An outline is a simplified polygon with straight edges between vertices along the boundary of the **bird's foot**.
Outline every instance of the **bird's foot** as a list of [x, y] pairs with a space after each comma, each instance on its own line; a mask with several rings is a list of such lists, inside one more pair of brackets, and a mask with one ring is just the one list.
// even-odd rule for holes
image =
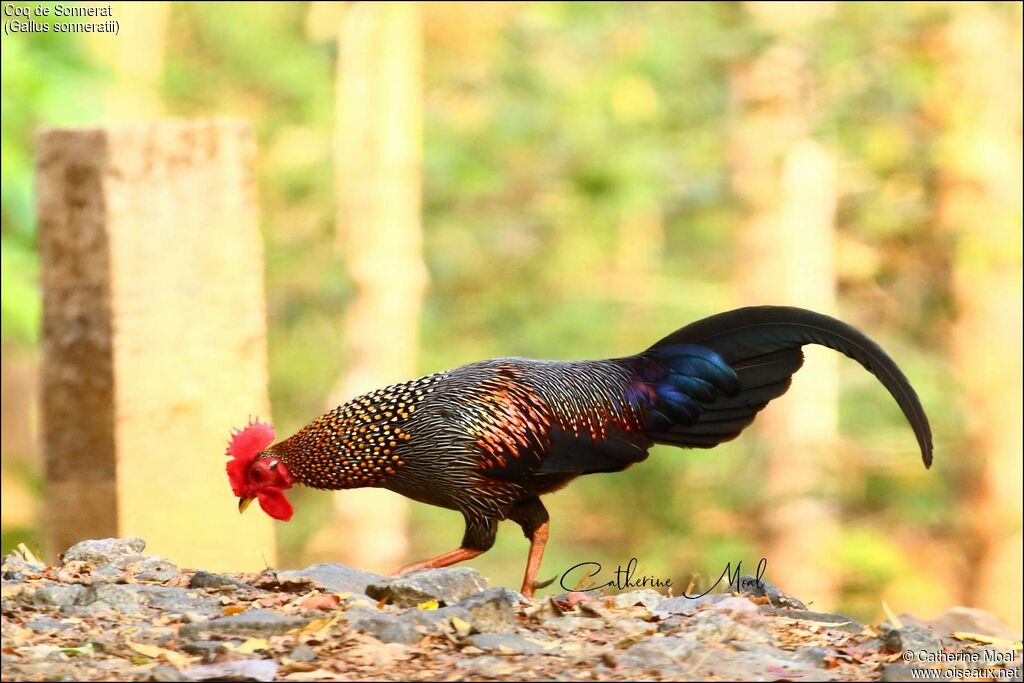
[[550, 579], [543, 581], [531, 581], [527, 583], [525, 581], [522, 587], [521, 592], [525, 597], [530, 598], [534, 597], [535, 590], [542, 589], [547, 587], [554, 583], [557, 578], [557, 575]]

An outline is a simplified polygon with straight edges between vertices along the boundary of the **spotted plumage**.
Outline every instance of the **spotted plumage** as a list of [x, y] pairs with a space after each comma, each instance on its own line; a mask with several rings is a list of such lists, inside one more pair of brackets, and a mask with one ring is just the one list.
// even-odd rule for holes
[[262, 457], [275, 455], [285, 462], [294, 476], [307, 486], [323, 489], [340, 489], [385, 485], [388, 478], [406, 465], [401, 448], [413, 438], [407, 427], [418, 407], [433, 392], [436, 384], [444, 378], [444, 374], [435, 374], [409, 382], [393, 385], [367, 393], [325, 414], [271, 450], [266, 451]]
[[539, 499], [581, 475], [622, 470], [644, 460], [653, 444], [708, 448], [738, 436], [767, 404], [785, 392], [803, 360], [801, 346], [812, 342], [847, 354], [875, 375], [894, 397], [914, 429], [926, 465], [931, 463], [931, 433], [922, 407], [902, 372], [877, 344], [847, 324], [813, 312], [784, 307], [756, 307], [722, 313], [684, 327], [637, 355], [608, 360], [569, 362], [510, 358], [482, 361], [368, 393], [329, 412], [284, 441], [265, 447], [274, 434], [267, 425], [253, 424], [232, 440], [228, 472], [242, 510], [256, 496], [267, 513], [286, 520], [292, 511], [280, 491], [296, 482], [322, 489], [382, 487], [423, 502], [460, 511], [467, 527], [460, 549], [410, 568], [443, 566], [475, 556], [492, 546], [499, 520], [517, 521], [532, 543], [523, 591], [529, 594], [547, 535], [547, 513]]

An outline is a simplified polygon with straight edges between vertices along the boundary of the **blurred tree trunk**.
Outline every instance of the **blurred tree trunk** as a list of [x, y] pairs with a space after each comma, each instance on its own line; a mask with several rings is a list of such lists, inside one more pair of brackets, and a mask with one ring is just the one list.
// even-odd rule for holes
[[165, 61], [166, 28], [169, 11], [169, 3], [162, 1], [147, 2], [86, 3], [101, 7], [112, 6], [113, 17], [119, 21], [120, 30], [119, 34], [96, 33], [86, 34], [87, 43], [96, 63], [110, 70], [110, 78], [102, 92], [104, 117], [107, 122], [135, 121], [158, 118], [164, 111], [159, 88]]
[[1022, 486], [1022, 293], [1021, 216], [1022, 212], [1021, 101], [1021, 6], [1003, 7], [970, 4], [957, 7], [937, 44], [942, 71], [933, 104], [946, 129], [942, 146], [939, 218], [956, 241], [953, 285], [957, 317], [952, 339], [953, 354], [962, 388], [971, 458], [977, 465], [977, 477], [965, 484], [962, 511], [966, 534], [963, 543], [968, 559], [962, 587], [965, 601], [998, 614], [1019, 630], [1021, 626]]
[[[797, 305], [825, 313], [835, 313], [834, 217], [836, 198], [836, 165], [831, 153], [809, 137], [813, 117], [809, 106], [806, 55], [798, 46], [800, 41], [780, 41], [731, 73], [731, 85], [735, 118], [730, 149], [732, 186], [749, 211], [739, 239], [736, 278], [743, 305], [765, 303]], [[770, 580], [825, 609], [834, 603], [838, 570], [834, 553], [838, 537], [838, 523], [833, 505], [835, 477], [830, 468], [836, 460], [838, 385], [835, 352], [807, 346], [805, 367], [798, 373], [789, 392], [758, 417], [756, 445], [764, 454], [767, 476], [762, 520], [767, 540], [765, 550]], [[785, 12], [801, 13], [799, 6], [786, 11], [771, 3], [771, 14], [763, 18], [757, 2], [747, 6], [762, 27], [775, 31], [791, 28], [784, 24]]]
[[[338, 35], [336, 162], [339, 203], [338, 243], [357, 290], [347, 314], [344, 343], [349, 366], [333, 390], [329, 402], [332, 407], [368, 390], [415, 377], [421, 303], [428, 276], [423, 261], [420, 217], [422, 141], [422, 30], [419, 4], [405, 2], [361, 2], [346, 8], [341, 17]], [[407, 500], [389, 491], [363, 490], [335, 494], [333, 519], [315, 535], [310, 547], [311, 554], [331, 557], [368, 570], [393, 571], [402, 563], [407, 549]]]

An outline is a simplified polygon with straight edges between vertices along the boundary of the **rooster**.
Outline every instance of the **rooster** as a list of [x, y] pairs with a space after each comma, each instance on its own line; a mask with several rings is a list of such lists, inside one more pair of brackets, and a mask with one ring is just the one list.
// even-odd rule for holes
[[569, 362], [506, 358], [482, 361], [370, 392], [328, 412], [288, 438], [275, 444], [273, 428], [257, 421], [234, 433], [227, 450], [229, 479], [241, 512], [256, 498], [269, 516], [287, 522], [294, 511], [283, 492], [297, 483], [319, 489], [386, 488], [418, 501], [459, 511], [467, 527], [459, 549], [402, 568], [398, 572], [443, 567], [479, 556], [493, 546], [499, 521], [508, 519], [518, 523], [531, 543], [521, 593], [532, 597], [549, 529], [549, 515], [539, 497], [558, 490], [580, 475], [621, 471], [646, 459], [652, 444], [708, 449], [738, 436], [770, 401], [784, 394], [803, 361], [802, 345], [820, 344], [850, 356], [878, 378], [899, 405], [915, 434], [925, 467], [932, 465], [932, 439], [929, 423], [917, 395], [898, 366], [876, 343], [854, 328], [834, 318], [799, 308], [764, 306], [738, 309], [702, 319], [673, 332], [640, 354], [608, 360]]

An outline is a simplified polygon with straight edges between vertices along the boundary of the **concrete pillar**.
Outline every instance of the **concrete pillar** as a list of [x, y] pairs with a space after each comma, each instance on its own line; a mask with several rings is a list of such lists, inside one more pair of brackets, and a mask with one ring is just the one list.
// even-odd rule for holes
[[38, 139], [37, 184], [43, 298], [42, 435], [47, 483], [44, 509], [46, 544], [51, 557], [81, 538], [136, 534], [147, 540], [150, 550], [183, 565], [235, 570], [256, 569], [275, 561], [272, 521], [264, 515], [239, 515], [224, 470], [224, 449], [231, 427], [243, 425], [250, 414], [269, 418], [267, 383], [262, 241], [258, 230], [253, 135], [246, 123], [229, 120], [200, 120], [88, 129], [44, 130]]

